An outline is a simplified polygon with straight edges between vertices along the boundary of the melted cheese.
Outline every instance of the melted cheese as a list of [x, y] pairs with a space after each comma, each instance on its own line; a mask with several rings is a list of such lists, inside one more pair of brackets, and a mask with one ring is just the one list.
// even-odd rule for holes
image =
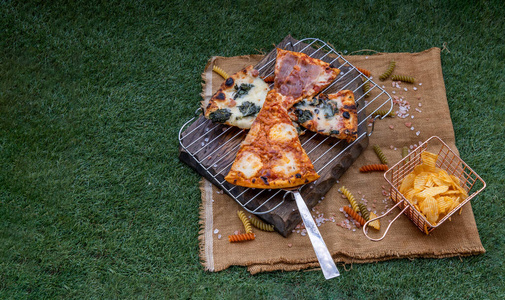
[[263, 165], [261, 161], [261, 158], [256, 155], [256, 154], [249, 152], [244, 152], [240, 159], [235, 162], [234, 167], [235, 170], [244, 174], [245, 178], [250, 178], [254, 176], [262, 167]]
[[[250, 78], [240, 78], [236, 80], [235, 84], [239, 86], [243, 83], [252, 83], [253, 87], [249, 90], [247, 94], [241, 96], [231, 101], [235, 102], [232, 108], [228, 103], [223, 103], [221, 108], [226, 108], [230, 109], [231, 113], [230, 119], [227, 122], [241, 128], [249, 129], [254, 120], [257, 115], [244, 117], [239, 108], [244, 102], [249, 102], [253, 103], [261, 108], [265, 100], [269, 87], [261, 78], [257, 77], [251, 82]], [[227, 90], [226, 95], [226, 99], [233, 99], [235, 93]]]
[[284, 178], [284, 176], [288, 177], [295, 174], [299, 172], [299, 167], [295, 158], [295, 155], [291, 152], [286, 152], [281, 159], [277, 160], [273, 165], [275, 165], [275, 167], [273, 167], [273, 171], [276, 173], [282, 174]]
[[297, 133], [296, 129], [292, 124], [282, 123], [278, 123], [280, 124], [276, 124], [270, 129], [269, 133], [269, 137], [272, 141], [281, 142], [286, 142], [291, 140], [296, 137], [297, 137]]

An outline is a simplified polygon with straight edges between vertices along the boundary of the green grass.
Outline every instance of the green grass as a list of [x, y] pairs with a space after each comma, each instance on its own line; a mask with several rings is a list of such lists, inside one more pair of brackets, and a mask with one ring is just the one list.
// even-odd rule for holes
[[[21, 2], [1, 1], [0, 11], [0, 298], [79, 298], [264, 298], [355, 299], [371, 297], [378, 299], [496, 299], [505, 297], [504, 278], [505, 236], [503, 196], [505, 179], [503, 159], [505, 123], [505, 12], [501, 1], [284, 1], [282, 6], [276, 2], [230, 1], [128, 1], [64, 4], [54, 1]], [[365, 48], [385, 52], [416, 52], [446, 44], [448, 49], [442, 52], [443, 71], [457, 142], [462, 158], [486, 180], [488, 187], [472, 205], [486, 254], [467, 258], [400, 260], [354, 266], [337, 279], [325, 282], [319, 272], [278, 272], [249, 275], [245, 268], [234, 267], [219, 273], [205, 273], [198, 259], [198, 207], [200, 203], [197, 174], [178, 160], [178, 129], [193, 115], [199, 104], [201, 87], [200, 73], [211, 55], [232, 56], [268, 51], [288, 33], [296, 38], [317, 37], [329, 42], [345, 54]]]

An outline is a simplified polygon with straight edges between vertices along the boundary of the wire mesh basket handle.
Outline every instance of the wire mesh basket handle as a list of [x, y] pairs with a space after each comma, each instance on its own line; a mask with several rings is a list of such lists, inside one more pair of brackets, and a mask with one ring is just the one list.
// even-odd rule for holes
[[374, 241], [380, 241], [385, 237], [389, 230], [392, 224], [410, 207], [406, 205], [404, 209], [392, 220], [391, 221], [387, 227], [383, 235], [379, 238], [373, 238], [369, 236], [368, 237], [367, 231], [368, 225], [369, 223], [382, 218], [389, 214], [391, 211], [404, 202], [404, 200], [402, 200], [397, 203], [387, 211], [383, 214], [379, 216], [369, 220], [364, 224], [363, 228], [363, 232], [364, 234], [369, 240]]

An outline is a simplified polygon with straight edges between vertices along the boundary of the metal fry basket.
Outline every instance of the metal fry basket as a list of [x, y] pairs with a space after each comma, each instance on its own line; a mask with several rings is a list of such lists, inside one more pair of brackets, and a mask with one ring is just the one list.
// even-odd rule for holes
[[[463, 206], [475, 197], [487, 186], [484, 180], [463, 161], [446, 143], [436, 136], [432, 136], [383, 174], [390, 187], [390, 198], [396, 204], [383, 214], [375, 218], [368, 221], [363, 227], [363, 231], [366, 237], [373, 241], [380, 241], [385, 237], [391, 226], [397, 218], [404, 214], [415, 224], [418, 229], [427, 234], [431, 232], [460, 210]], [[405, 177], [413, 171], [415, 167], [422, 164], [421, 155], [425, 150], [438, 155], [436, 163], [436, 167], [440, 168], [459, 179], [461, 187], [468, 193], [468, 197], [450, 211], [435, 224], [430, 223], [426, 218], [399, 190], [401, 184]], [[383, 235], [379, 238], [372, 238], [368, 236], [366, 228], [369, 222], [382, 218], [390, 213], [395, 207], [399, 207], [401, 211], [388, 225]]]

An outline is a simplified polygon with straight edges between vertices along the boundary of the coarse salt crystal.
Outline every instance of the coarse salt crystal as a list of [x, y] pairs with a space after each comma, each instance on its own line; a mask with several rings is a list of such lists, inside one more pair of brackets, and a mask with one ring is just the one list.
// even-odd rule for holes
[[414, 130], [414, 126], [413, 125], [410, 129], [410, 130]]
[[404, 88], [404, 91], [408, 91], [408, 89], [406, 88]]
[[222, 237], [221, 233], [220, 235], [219, 233], [217, 237], [219, 238], [217, 239], [219, 239], [223, 238]]
[[417, 87], [413, 87], [413, 90], [416, 91], [417, 91]]
[[421, 107], [422, 105], [422, 103], [418, 103], [418, 106]]
[[214, 230], [214, 234], [216, 234], [220, 232], [218, 231], [220, 230], [216, 229]]
[[416, 136], [419, 136], [420, 135], [420, 131], [417, 131], [416, 134]]
[[396, 94], [396, 92], [394, 91], [391, 92], [394, 94]]
[[419, 83], [419, 86], [423, 85], [421, 84], [423, 83]]

